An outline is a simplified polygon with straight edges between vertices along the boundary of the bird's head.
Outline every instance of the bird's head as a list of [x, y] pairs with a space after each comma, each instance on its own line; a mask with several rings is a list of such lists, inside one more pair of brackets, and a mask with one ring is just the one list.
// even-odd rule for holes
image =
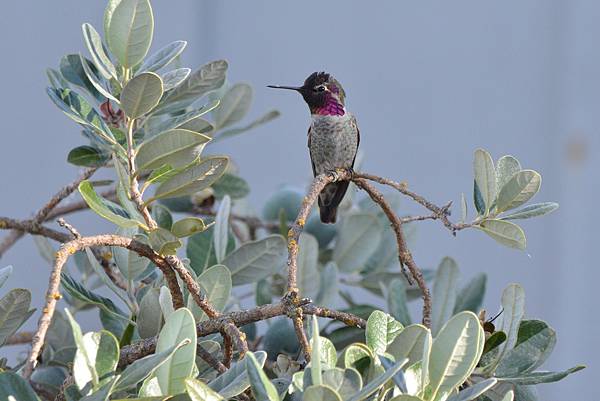
[[305, 80], [303, 85], [298, 87], [292, 86], [287, 86], [269, 85], [270, 88], [295, 90], [302, 95], [312, 114], [325, 115], [345, 115], [345, 92], [341, 85], [332, 75], [325, 72], [314, 72]]

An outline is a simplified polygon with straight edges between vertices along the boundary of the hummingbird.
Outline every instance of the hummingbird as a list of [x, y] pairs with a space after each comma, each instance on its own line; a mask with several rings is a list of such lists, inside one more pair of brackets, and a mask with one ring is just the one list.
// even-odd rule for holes
[[[360, 140], [359, 131], [355, 117], [345, 109], [345, 92], [342, 86], [331, 74], [324, 72], [315, 72], [307, 77], [302, 86], [289, 86], [269, 85], [269, 88], [294, 90], [300, 93], [307, 104], [311, 114], [311, 123], [308, 130], [308, 147], [314, 176], [329, 172], [339, 168], [352, 169], [354, 164]], [[321, 222], [332, 224], [336, 222], [337, 209], [347, 191], [349, 183], [347, 180], [328, 184], [319, 194], [318, 201]]]

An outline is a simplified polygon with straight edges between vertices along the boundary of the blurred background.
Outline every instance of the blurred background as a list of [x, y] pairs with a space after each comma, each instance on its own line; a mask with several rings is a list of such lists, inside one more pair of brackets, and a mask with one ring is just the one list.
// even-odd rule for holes
[[[461, 191], [470, 198], [472, 190], [472, 152], [480, 146], [490, 151], [495, 158], [513, 153], [526, 168], [535, 168], [545, 179], [535, 201], [558, 201], [561, 209], [548, 217], [526, 221], [523, 225], [529, 240], [526, 253], [504, 248], [478, 231], [464, 231], [454, 238], [438, 222], [421, 223], [413, 249], [417, 264], [431, 269], [447, 254], [458, 261], [463, 282], [479, 271], [488, 273], [488, 289], [484, 305], [489, 311], [497, 311], [502, 290], [509, 282], [519, 282], [526, 288], [528, 317], [544, 319], [557, 330], [559, 342], [544, 369], [561, 370], [583, 362], [589, 368], [559, 383], [540, 386], [540, 400], [592, 399], [597, 392], [593, 377], [600, 378], [598, 338], [600, 334], [597, 291], [600, 274], [597, 255], [600, 183], [600, 78], [600, 52], [596, 40], [600, 35], [600, 2], [592, 0], [552, 1], [378, 2], [377, 6], [359, 1], [250, 2], [153, 1], [156, 28], [153, 50], [178, 38], [189, 41], [183, 64], [195, 67], [220, 57], [230, 61], [229, 82], [246, 81], [255, 87], [255, 100], [249, 120], [274, 107], [282, 112], [282, 117], [265, 126], [212, 148], [232, 156], [252, 188], [250, 199], [258, 211], [270, 192], [286, 183], [302, 189], [312, 176], [305, 139], [310, 115], [299, 95], [265, 89], [266, 84], [300, 84], [312, 71], [323, 70], [333, 73], [346, 89], [348, 109], [357, 116], [362, 135], [363, 170], [407, 182], [411, 188], [439, 204], [454, 200], [458, 208]], [[45, 67], [57, 67], [62, 54], [85, 52], [80, 25], [87, 21], [100, 28], [105, 1], [62, 0], [50, 2], [6, 2], [0, 17], [0, 74], [3, 78], [0, 113], [3, 123], [0, 168], [3, 184], [0, 199], [0, 215], [24, 219], [40, 207], [58, 188], [77, 177], [78, 170], [65, 162], [68, 151], [81, 142], [78, 128], [51, 103], [46, 94]], [[14, 264], [15, 273], [6, 287], [24, 286], [34, 291], [33, 306], [41, 306], [50, 268], [35, 250], [31, 237], [18, 242], [0, 261], [0, 265]], [[87, 213], [68, 217], [85, 234], [103, 233], [110, 225]], [[407, 200], [402, 205], [402, 214], [421, 211]], [[33, 329], [37, 316], [28, 323]]]

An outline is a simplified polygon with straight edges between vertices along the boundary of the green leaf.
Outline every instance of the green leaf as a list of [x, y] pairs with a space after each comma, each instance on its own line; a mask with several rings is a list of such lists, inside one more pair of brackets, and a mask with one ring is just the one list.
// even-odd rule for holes
[[312, 348], [311, 353], [311, 364], [310, 371], [312, 382], [316, 385], [322, 385], [321, 349], [321, 345], [319, 333], [318, 321], [316, 316], [312, 315], [311, 319], [312, 327], [312, 333], [311, 344]]
[[203, 160], [197, 165], [191, 167], [175, 175], [159, 185], [153, 197], [145, 203], [149, 203], [154, 200], [162, 198], [170, 198], [193, 194], [211, 186], [214, 182], [218, 180], [225, 171], [229, 161], [228, 157], [212, 157]]
[[557, 382], [569, 375], [585, 368], [583, 365], [579, 365], [564, 371], [560, 372], [534, 372], [521, 375], [514, 377], [508, 377], [498, 378], [498, 380], [521, 385], [535, 385], [545, 383]]
[[[230, 399], [242, 393], [250, 387], [250, 383], [246, 368], [247, 359], [243, 359], [233, 363], [229, 369], [215, 379], [209, 382], [208, 385], [211, 389], [217, 392], [226, 399]], [[258, 363], [259, 368], [262, 369], [266, 360], [267, 354], [263, 351], [255, 351], [254, 355]]]
[[392, 378], [408, 361], [407, 358], [399, 361], [390, 368], [385, 371], [386, 372], [378, 376], [370, 382], [357, 393], [351, 397], [346, 401], [360, 401], [365, 399], [375, 392]]
[[213, 127], [209, 122], [201, 118], [203, 116], [215, 108], [219, 105], [219, 101], [212, 101], [203, 106], [173, 117], [167, 118], [160, 122], [145, 128], [147, 136], [153, 136], [164, 131], [167, 131], [175, 128], [179, 128], [201, 133], [206, 133], [211, 131]]
[[362, 269], [367, 261], [378, 245], [381, 237], [381, 227], [378, 220], [375, 216], [368, 214], [353, 214], [346, 217], [342, 223], [333, 253], [333, 259], [336, 263], [342, 272], [354, 272]]
[[[162, 80], [159, 75], [151, 72], [144, 72], [131, 79], [125, 86], [122, 91], [120, 97], [121, 106], [126, 115], [133, 119], [139, 118], [152, 110], [159, 102], [163, 94], [163, 85]], [[137, 0], [140, 1], [148, 1], [146, 0]]]
[[90, 265], [94, 272], [106, 286], [122, 300], [126, 305], [131, 307], [128, 299], [127, 294], [124, 290], [120, 288], [110, 279], [105, 271], [96, 258], [92, 251], [88, 248], [86, 248], [85, 251]]
[[445, 257], [441, 262], [437, 270], [433, 290], [433, 298], [431, 322], [432, 335], [435, 337], [441, 328], [452, 315], [454, 310], [457, 293], [457, 285], [459, 273], [458, 267], [455, 261], [449, 257]]
[[158, 334], [161, 326], [162, 316], [159, 298], [159, 290], [155, 288], [150, 288], [144, 295], [140, 301], [139, 310], [136, 323], [137, 323], [138, 332], [141, 338], [146, 338], [154, 336]]
[[181, 392], [185, 390], [185, 385], [184, 380], [191, 376], [195, 362], [196, 340], [196, 331], [195, 322], [192, 313], [186, 308], [181, 308], [174, 312], [167, 318], [164, 326], [159, 335], [156, 347], [156, 354], [165, 351], [187, 339], [189, 343], [183, 346], [176, 351], [169, 360], [159, 366], [155, 373], [161, 390], [163, 395], [173, 395]]
[[11, 265], [9, 265], [5, 267], [0, 269], [0, 288], [1, 288], [13, 272], [13, 266]]
[[152, 248], [158, 253], [162, 255], [175, 255], [177, 251], [183, 244], [180, 240], [169, 231], [163, 228], [159, 227], [149, 232], [149, 241]]
[[116, 204], [97, 195], [90, 181], [84, 180], [78, 186], [79, 191], [86, 203], [92, 210], [102, 217], [116, 224], [121, 227], [128, 228], [137, 226], [141, 223], [131, 219], [128, 213], [122, 208]]
[[64, 78], [60, 72], [56, 70], [51, 68], [47, 68], [46, 70], [46, 74], [48, 78], [50, 84], [54, 89], [63, 88], [68, 88], [69, 84]]
[[464, 193], [461, 193], [461, 222], [465, 222], [467, 218], [467, 204], [466, 199]]
[[404, 325], [409, 325], [411, 321], [410, 313], [408, 309], [406, 293], [406, 283], [404, 279], [398, 278], [394, 278], [390, 283], [388, 287], [387, 300], [387, 305], [391, 315], [397, 320]]
[[[201, 288], [202, 292], [213, 307], [219, 312], [223, 311], [228, 301], [231, 294], [232, 285], [231, 278], [231, 274], [226, 266], [220, 265], [216, 265], [202, 272], [198, 278], [197, 281]], [[196, 321], [198, 322], [209, 319], [206, 315], [195, 302], [191, 296], [188, 299], [188, 307], [194, 315]]]
[[540, 321], [522, 321], [519, 330], [519, 337], [526, 338], [517, 342], [514, 348], [507, 351], [501, 360], [495, 372], [497, 377], [505, 377], [518, 376], [532, 371], [539, 367], [545, 362], [552, 352], [556, 343], [556, 332], [544, 322]]
[[138, 70], [144, 72], [146, 71], [151, 72], [155, 72], [166, 66], [179, 56], [183, 51], [187, 45], [186, 41], [177, 40], [171, 43], [158, 50], [158, 51], [147, 58], [142, 64]]
[[252, 100], [253, 93], [251, 86], [245, 83], [238, 83], [229, 88], [221, 99], [220, 107], [214, 111], [215, 122], [218, 129], [220, 129], [231, 125], [241, 120], [248, 113]]
[[[122, 247], [111, 247], [112, 252], [115, 264], [121, 273], [127, 281], [132, 281], [139, 277], [139, 275], [146, 270], [150, 262], [147, 258], [139, 255], [135, 252]], [[136, 239], [138, 241], [147, 243], [147, 237], [144, 235], [138, 234], [138, 227], [134, 228], [118, 228], [116, 234], [124, 237]]]
[[319, 290], [315, 298], [315, 303], [321, 305], [331, 305], [338, 297], [339, 286], [338, 269], [334, 262], [330, 261], [323, 268], [320, 273], [319, 282], [320, 280]]
[[[187, 243], [186, 254], [190, 261], [191, 266], [196, 274], [199, 274], [207, 268], [216, 264], [217, 264], [216, 256], [214, 250], [214, 243], [213, 239], [214, 231], [214, 225], [208, 227], [204, 232], [195, 234], [188, 239]], [[232, 233], [230, 231], [228, 240], [227, 253], [231, 253], [235, 248], [235, 239]]]
[[41, 401], [27, 381], [17, 374], [9, 371], [0, 372], [0, 399], [12, 401]]
[[362, 379], [359, 373], [355, 369], [349, 368], [344, 369], [338, 368], [334, 368], [323, 371], [323, 383], [336, 391], [342, 399], [346, 399], [359, 391], [362, 387]]
[[476, 149], [474, 156], [474, 172], [475, 182], [480, 192], [485, 208], [485, 212], [489, 211], [492, 204], [496, 198], [496, 174], [493, 161], [490, 154], [486, 151], [482, 149]]
[[83, 70], [87, 79], [98, 92], [106, 98], [115, 101], [118, 105], [119, 100], [113, 96], [109, 89], [106, 88], [101, 80], [92, 69], [92, 63], [79, 54], [80, 59]]
[[286, 243], [282, 236], [278, 235], [270, 235], [260, 240], [247, 242], [231, 253], [223, 260], [223, 264], [229, 267], [232, 275], [232, 282], [234, 286], [255, 282], [279, 272], [285, 264], [287, 253]]
[[75, 148], [70, 151], [67, 157], [67, 161], [72, 164], [77, 166], [94, 167], [100, 167], [104, 165], [109, 160], [109, 156], [105, 153], [98, 149], [92, 146], [80, 146]]
[[473, 371], [482, 353], [484, 344], [484, 333], [478, 318], [473, 312], [465, 311], [456, 315], [446, 323], [434, 340], [432, 346], [428, 366], [429, 388], [432, 394], [431, 399], [435, 399], [437, 395], [450, 391], [464, 382]]
[[541, 185], [541, 175], [535, 171], [531, 170], [522, 170], [513, 176], [500, 190], [496, 204], [496, 211], [501, 212], [515, 208], [523, 204], [533, 197], [539, 190]]
[[31, 301], [31, 294], [28, 290], [17, 288], [10, 291], [3, 297], [0, 300], [0, 346], [2, 346], [9, 337], [15, 333], [30, 316], [29, 310]]
[[[150, 47], [152, 40], [154, 25], [153, 15], [151, 6], [149, 0], [121, 0], [111, 13], [108, 19], [108, 30], [105, 32], [109, 47], [124, 68], [128, 69], [134, 67], [142, 61], [146, 55]], [[105, 22], [107, 18], [105, 13]]]
[[217, 262], [221, 263], [226, 255], [226, 250], [228, 242], [229, 225], [229, 221], [231, 206], [231, 200], [229, 196], [225, 196], [221, 202], [217, 211], [215, 218], [214, 235], [213, 234], [215, 254]]
[[82, 392], [91, 383], [93, 389], [97, 389], [111, 379], [118, 362], [119, 354], [119, 348], [117, 340], [112, 333], [103, 330], [99, 332], [90, 332], [83, 335], [78, 342], [78, 335], [74, 334], [77, 344], [77, 351], [73, 363], [73, 368], [75, 383]]
[[473, 192], [474, 202], [475, 207], [479, 215], [484, 215], [486, 212], [486, 206], [483, 199], [481, 192], [478, 187], [477, 182], [474, 181], [474, 188]]
[[487, 277], [485, 273], [479, 273], [469, 281], [469, 283], [458, 292], [454, 309], [454, 314], [466, 310], [478, 313], [485, 294]]
[[422, 401], [422, 399], [413, 395], [401, 394], [391, 399], [390, 401]]
[[191, 131], [183, 129], [173, 129], [150, 138], [142, 143], [137, 151], [136, 158], [137, 167], [139, 171], [155, 169], [167, 164], [174, 168], [179, 168], [184, 166], [195, 159], [200, 153], [204, 145], [210, 141], [210, 137]]
[[500, 158], [497, 163], [496, 170], [496, 181], [497, 185], [496, 188], [496, 192], [499, 193], [502, 188], [513, 176], [521, 170], [521, 166], [518, 160], [514, 157], [510, 155], [505, 155]]
[[201, 97], [210, 92], [221, 87], [225, 81], [225, 76], [228, 66], [226, 60], [219, 60], [208, 63], [199, 69], [191, 73], [186, 80], [177, 87], [168, 93], [163, 99], [155, 112], [166, 112], [178, 109], [182, 109], [188, 106]]
[[82, 27], [83, 36], [87, 47], [91, 55], [96, 67], [103, 77], [108, 80], [112, 78], [117, 79], [117, 73], [115, 67], [106, 53], [104, 47], [101, 37], [91, 24], [85, 22]]
[[82, 61], [85, 60], [91, 70], [93, 75], [97, 77], [96, 67], [88, 60], [84, 58], [80, 58], [79, 54], [64, 55], [60, 62], [60, 71], [65, 80], [84, 89], [96, 100], [103, 101], [104, 97], [100, 94], [86, 75]]
[[298, 243], [299, 249], [297, 257], [297, 276], [299, 292], [300, 296], [314, 299], [318, 294], [320, 286], [320, 277], [318, 267], [319, 246], [317, 240], [311, 234], [301, 233]]
[[403, 329], [402, 324], [397, 321], [391, 316], [381, 311], [374, 311], [369, 317], [367, 321], [367, 325], [365, 333], [366, 343], [375, 354], [381, 355], [385, 353], [388, 346]]
[[252, 392], [257, 401], [279, 401], [279, 396], [277, 391], [273, 384], [269, 380], [255, 356], [253, 352], [247, 352], [245, 358], [247, 372], [252, 390]]
[[101, 296], [87, 289], [68, 275], [64, 271], [61, 275], [61, 283], [64, 289], [73, 297], [88, 304], [95, 305], [102, 309], [106, 312], [127, 322], [129, 322], [129, 320], [114, 304], [110, 299]]
[[448, 401], [469, 401], [474, 400], [498, 382], [495, 378], [490, 378], [470, 386], [462, 390], [457, 394], [448, 398]]
[[160, 287], [159, 298], [159, 302], [162, 313], [165, 320], [174, 312], [174, 308], [171, 294], [168, 288], [164, 285]]
[[222, 199], [225, 195], [229, 195], [233, 199], [240, 199], [245, 197], [250, 193], [250, 188], [247, 182], [242, 178], [236, 175], [225, 173], [220, 179], [213, 184], [212, 188], [214, 192], [214, 196], [218, 199]]
[[187, 393], [192, 401], [219, 401], [224, 399], [222, 396], [213, 390], [206, 384], [199, 380], [188, 378], [184, 380]]
[[69, 118], [82, 125], [89, 128], [100, 137], [103, 144], [116, 144], [113, 134], [97, 111], [79, 94], [69, 89], [59, 89], [47, 88], [47, 93], [51, 99]]
[[271, 110], [265, 114], [249, 124], [243, 127], [230, 129], [219, 133], [218, 137], [214, 140], [220, 140], [232, 137], [253, 129], [259, 126], [267, 123], [280, 116], [280, 112], [276, 110]]
[[194, 234], [205, 231], [207, 227], [202, 219], [194, 217], [188, 217], [180, 220], [174, 223], [171, 229], [171, 231], [176, 237], [180, 238], [187, 237]]
[[170, 231], [172, 227], [173, 223], [173, 218], [168, 207], [160, 204], [155, 204], [152, 209], [152, 216], [157, 223], [159, 227]]
[[108, 382], [100, 387], [99, 389], [91, 394], [80, 399], [79, 401], [108, 401], [110, 395], [113, 390], [116, 383], [119, 377], [118, 374]]
[[312, 385], [307, 388], [306, 389], [303, 394], [303, 401], [342, 401], [340, 394], [332, 388], [326, 385], [315, 384], [317, 385]]
[[513, 349], [517, 342], [520, 324], [525, 312], [525, 293], [523, 288], [517, 284], [511, 284], [504, 289], [501, 299], [501, 303], [503, 309], [502, 320], [498, 330], [505, 333], [507, 337], [506, 341], [499, 346], [499, 351], [494, 361], [491, 365], [491, 371], [493, 371], [504, 357], [509, 350]]
[[170, 91], [181, 84], [185, 79], [187, 79], [191, 71], [191, 68], [180, 68], [167, 72], [161, 75], [163, 82], [163, 88], [164, 92]]
[[517, 225], [507, 221], [495, 219], [488, 219], [483, 221], [480, 225], [475, 227], [480, 229], [499, 243], [508, 247], [524, 250], [526, 247], [526, 239], [524, 231]]
[[418, 324], [414, 324], [404, 328], [387, 348], [387, 352], [393, 356], [394, 356], [395, 360], [400, 360], [404, 358], [408, 358], [408, 367], [419, 361], [423, 358], [423, 350], [426, 337], [431, 337], [429, 330], [424, 326]]
[[530, 205], [512, 213], [508, 215], [501, 217], [502, 220], [526, 219], [528, 218], [540, 216], [550, 213], [559, 208], [558, 203], [552, 202], [544, 202]]

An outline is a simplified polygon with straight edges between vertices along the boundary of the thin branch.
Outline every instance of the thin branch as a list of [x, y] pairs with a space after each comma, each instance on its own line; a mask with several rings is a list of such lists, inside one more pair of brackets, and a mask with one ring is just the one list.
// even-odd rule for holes
[[39, 355], [58, 300], [61, 298], [59, 290], [62, 269], [69, 256], [86, 248], [97, 246], [117, 246], [129, 249], [151, 260], [162, 270], [172, 292], [174, 307], [178, 308], [183, 305], [183, 297], [178, 287], [176, 276], [164, 259], [147, 245], [129, 238], [112, 235], [98, 235], [98, 236], [75, 239], [62, 245], [56, 254], [55, 260], [46, 294], [46, 302], [38, 323], [38, 327], [32, 341], [32, 348], [28, 357], [23, 371], [26, 378], [30, 377], [37, 363], [37, 359]]
[[365, 180], [358, 178], [354, 178], [353, 181], [357, 186], [366, 191], [373, 201], [379, 205], [389, 220], [396, 235], [400, 265], [407, 266], [412, 276], [421, 290], [423, 299], [423, 323], [426, 327], [430, 327], [431, 313], [431, 296], [421, 271], [417, 266], [407, 245], [405, 237], [402, 228], [402, 222], [384, 198], [383, 194]]
[[69, 231], [74, 238], [81, 238], [81, 235], [75, 227], [65, 221], [65, 219], [61, 217], [57, 219], [57, 223], [62, 227]]
[[[231, 323], [238, 327], [256, 322], [270, 319], [275, 317], [287, 315], [288, 307], [283, 301], [275, 304], [267, 304], [259, 306], [249, 310], [234, 311], [226, 314], [222, 314], [219, 318], [203, 321], [197, 324], [196, 331], [198, 337], [202, 337], [220, 332], [225, 324]], [[121, 348], [118, 367], [122, 368], [138, 359], [155, 352], [157, 337], [150, 337]], [[337, 320], [347, 325], [364, 329], [366, 326], [366, 321], [358, 317], [348, 313], [333, 311], [329, 309], [309, 304], [301, 306], [303, 313], [310, 315], [315, 315], [326, 318]]]
[[[81, 182], [91, 177], [96, 172], [97, 168], [89, 168], [84, 170], [82, 174], [76, 180], [60, 189], [34, 216], [31, 220], [34, 224], [39, 224], [48, 219], [51, 213], [59, 203], [75, 191]], [[21, 230], [17, 230], [9, 233], [0, 243], [0, 257], [23, 236], [25, 231]]]
[[3, 345], [15, 345], [28, 344], [32, 341], [34, 334], [33, 332], [19, 332], [9, 337]]

